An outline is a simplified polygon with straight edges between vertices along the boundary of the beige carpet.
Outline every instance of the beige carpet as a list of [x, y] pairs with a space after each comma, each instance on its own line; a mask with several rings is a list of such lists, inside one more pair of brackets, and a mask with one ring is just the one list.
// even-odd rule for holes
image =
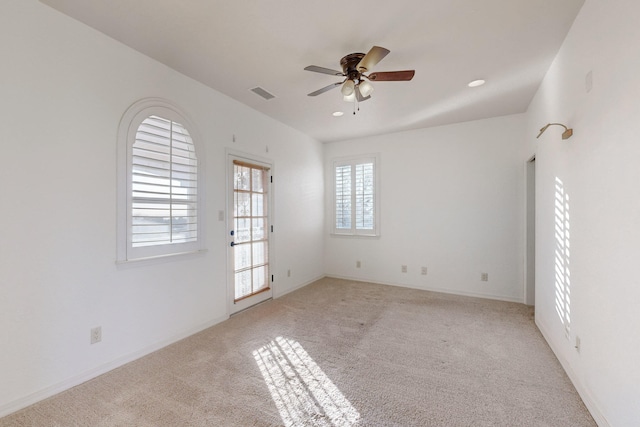
[[324, 279], [302, 289], [239, 314], [225, 322], [61, 394], [0, 420], [0, 426], [451, 426], [596, 426], [560, 365], [533, 323], [532, 310], [523, 305], [334, 279]]

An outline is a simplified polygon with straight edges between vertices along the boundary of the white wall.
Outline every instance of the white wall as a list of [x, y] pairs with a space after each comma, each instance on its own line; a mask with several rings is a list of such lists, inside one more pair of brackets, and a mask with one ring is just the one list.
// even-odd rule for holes
[[[433, 128], [409, 131], [325, 145], [325, 188], [332, 189], [331, 162], [336, 157], [380, 152], [381, 195], [381, 234], [379, 238], [355, 238], [329, 235], [333, 213], [330, 190], [326, 192], [325, 270], [328, 275], [463, 294], [517, 301], [523, 301], [523, 268], [522, 263], [524, 162], [520, 162], [524, 115], [515, 115]], [[483, 271], [489, 274], [489, 282], [480, 281]], [[420, 275], [422, 265], [428, 268], [427, 276]], [[408, 273], [401, 273], [401, 265], [408, 265]], [[361, 268], [356, 268], [356, 260], [361, 260]]]
[[[637, 163], [640, 156], [640, 85], [637, 80], [640, 75], [640, 3], [636, 0], [587, 0], [566, 39], [527, 113], [526, 151], [522, 157], [523, 162], [535, 152], [537, 168], [536, 281], [536, 321], [600, 425], [637, 426], [640, 421], [640, 282], [637, 275], [640, 256], [640, 168]], [[558, 313], [556, 294], [563, 293], [556, 275], [556, 231], [555, 214], [556, 178], [562, 181], [568, 207], [569, 245], [568, 261], [569, 277], [569, 329], [567, 333]], [[561, 138], [562, 128], [552, 127], [536, 141], [537, 130], [547, 123], [558, 121], [574, 128], [574, 136], [565, 142]], [[587, 93], [585, 76], [592, 71], [593, 89]], [[576, 336], [581, 340], [580, 353], [574, 348]]]
[[[322, 144], [260, 114], [33, 0], [3, 0], [0, 9], [0, 115], [2, 119], [0, 182], [2, 205], [0, 212], [0, 416], [226, 318], [226, 228], [216, 215], [225, 208], [225, 147], [270, 158], [275, 164], [275, 295], [280, 295], [322, 276], [323, 218]], [[146, 97], [162, 97], [178, 105], [196, 126], [205, 146], [206, 176], [206, 209], [207, 253], [162, 262], [116, 265], [116, 139], [120, 117], [133, 102]], [[104, 339], [98, 344], [89, 346], [89, 329], [101, 325]], [[288, 246], [289, 241], [306, 241], [305, 245]], [[286, 269], [292, 269], [292, 277], [286, 278]]]

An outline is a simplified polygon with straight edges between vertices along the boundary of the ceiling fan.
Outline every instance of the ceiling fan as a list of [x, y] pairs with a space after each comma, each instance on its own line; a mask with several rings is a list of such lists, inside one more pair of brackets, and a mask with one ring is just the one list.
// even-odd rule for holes
[[343, 72], [313, 65], [303, 68], [306, 70], [326, 74], [345, 77], [343, 81], [334, 83], [308, 94], [308, 96], [316, 96], [332, 89], [338, 86], [342, 85], [341, 91], [345, 101], [352, 101], [356, 100], [360, 102], [370, 99], [370, 95], [373, 90], [373, 86], [369, 81], [408, 81], [412, 79], [416, 70], [411, 70], [384, 72], [376, 72], [365, 75], [391, 51], [382, 47], [377, 46], [373, 46], [366, 55], [362, 53], [354, 53], [344, 56], [340, 61]]

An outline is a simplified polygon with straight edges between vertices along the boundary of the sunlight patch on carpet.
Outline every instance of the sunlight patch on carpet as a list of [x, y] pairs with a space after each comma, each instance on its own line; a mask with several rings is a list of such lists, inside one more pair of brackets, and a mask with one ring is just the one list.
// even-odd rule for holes
[[274, 341], [252, 352], [280, 414], [285, 426], [307, 425], [312, 426], [339, 426], [350, 427], [355, 425], [360, 418], [360, 414], [351, 404], [297, 341], [281, 337], [277, 337]]

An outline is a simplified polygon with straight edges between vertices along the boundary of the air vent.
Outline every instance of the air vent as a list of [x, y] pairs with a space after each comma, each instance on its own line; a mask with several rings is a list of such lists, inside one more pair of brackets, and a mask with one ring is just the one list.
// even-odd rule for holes
[[264, 89], [260, 87], [256, 87], [251, 89], [249, 89], [253, 92], [263, 98], [267, 100], [269, 100], [275, 98], [275, 95], [272, 94]]

